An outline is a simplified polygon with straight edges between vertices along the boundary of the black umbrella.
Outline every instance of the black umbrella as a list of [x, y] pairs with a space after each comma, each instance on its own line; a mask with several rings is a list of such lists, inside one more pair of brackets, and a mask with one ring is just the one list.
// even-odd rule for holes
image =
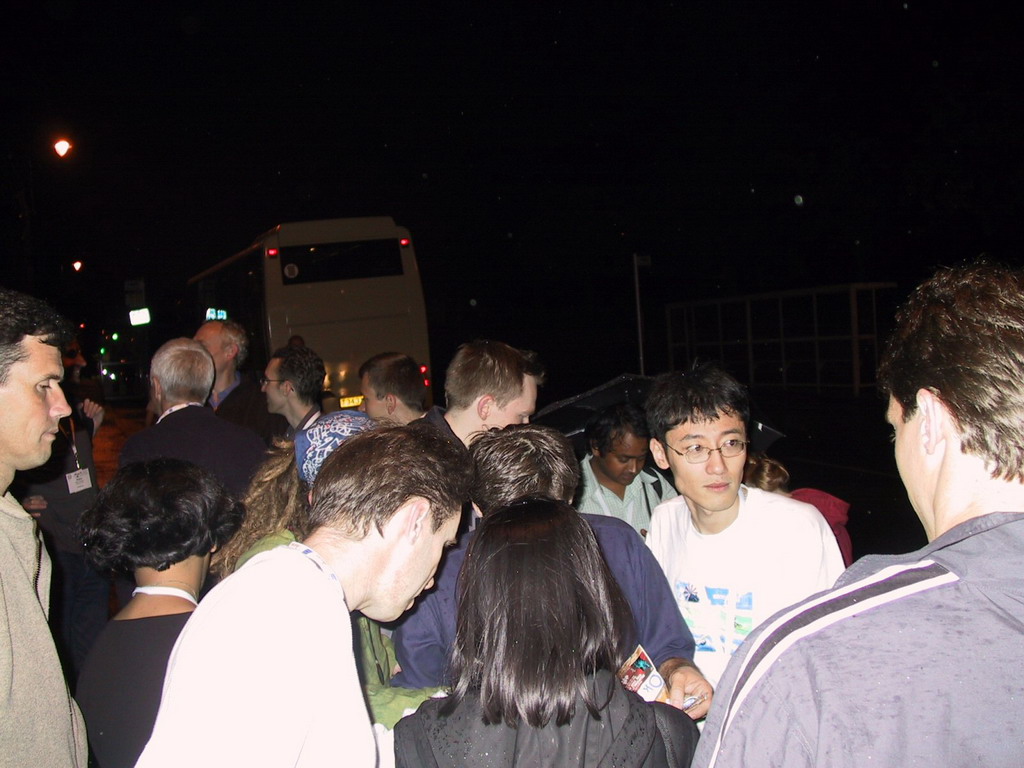
[[582, 434], [589, 420], [597, 413], [611, 406], [627, 402], [643, 407], [652, 382], [651, 377], [629, 374], [624, 374], [585, 392], [548, 405], [531, 418], [532, 422], [552, 427], [573, 438]]

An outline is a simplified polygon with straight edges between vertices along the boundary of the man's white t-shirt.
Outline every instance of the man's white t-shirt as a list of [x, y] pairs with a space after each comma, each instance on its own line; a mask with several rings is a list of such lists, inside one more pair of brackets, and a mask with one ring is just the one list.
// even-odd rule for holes
[[681, 496], [656, 507], [646, 541], [665, 573], [682, 614], [696, 641], [694, 661], [712, 685], [716, 685], [732, 654], [754, 628], [777, 611], [831, 586], [845, 568], [833, 532], [816, 508], [784, 496], [741, 486], [739, 511], [735, 522], [718, 534], [701, 534], [694, 525], [685, 498]]
[[154, 732], [136, 766], [236, 766], [257, 767], [344, 765], [354, 767], [376, 766], [376, 747], [356, 668], [349, 613], [340, 583], [331, 569], [302, 544], [293, 544], [258, 555], [212, 590], [203, 600], [181, 633], [170, 658]]

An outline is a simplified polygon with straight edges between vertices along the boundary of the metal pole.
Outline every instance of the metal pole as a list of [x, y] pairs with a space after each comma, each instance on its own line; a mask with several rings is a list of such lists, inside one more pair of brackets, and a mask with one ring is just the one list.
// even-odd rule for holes
[[[633, 273], [637, 324], [638, 346], [639, 370], [640, 375], [646, 375], [645, 369], [642, 315], [641, 310], [641, 306], [639, 282], [639, 267], [640, 257], [637, 253], [633, 253]], [[643, 257], [646, 263], [645, 266], [649, 266], [650, 262], [649, 257]]]

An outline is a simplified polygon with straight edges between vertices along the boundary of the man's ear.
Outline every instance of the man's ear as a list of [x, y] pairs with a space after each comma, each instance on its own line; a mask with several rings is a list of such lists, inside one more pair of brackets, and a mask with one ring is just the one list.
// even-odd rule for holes
[[601, 456], [601, 452], [596, 440], [591, 440], [589, 445], [590, 451], [593, 456], [599, 457]]
[[916, 394], [916, 406], [921, 416], [917, 436], [927, 454], [934, 455], [948, 435], [947, 430], [953, 426], [952, 418], [947, 408], [937, 396], [929, 390], [922, 388]]
[[423, 498], [414, 496], [405, 501], [396, 512], [391, 521], [394, 525], [392, 532], [408, 543], [414, 543], [424, 534], [432, 533], [432, 519], [429, 501]]
[[150, 380], [154, 398], [159, 402], [163, 395], [163, 389], [158, 377], [151, 375]]
[[394, 413], [397, 408], [397, 397], [393, 394], [387, 394], [384, 399], [386, 407], [387, 413], [390, 415]]
[[489, 415], [491, 410], [495, 405], [495, 398], [491, 395], [487, 394], [479, 397], [476, 402], [475, 407], [477, 416], [482, 423], [485, 423]]
[[239, 351], [239, 346], [235, 343], [229, 343], [224, 346], [225, 356], [228, 360], [233, 360], [237, 358]]
[[660, 441], [655, 438], [651, 438], [650, 443], [650, 449], [656, 464], [661, 470], [669, 470], [670, 467], [664, 447]]

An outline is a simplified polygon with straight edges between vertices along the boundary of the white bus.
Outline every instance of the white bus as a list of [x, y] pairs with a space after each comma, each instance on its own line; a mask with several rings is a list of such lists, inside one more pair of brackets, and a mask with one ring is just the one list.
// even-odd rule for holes
[[253, 338], [249, 364], [261, 372], [271, 352], [297, 334], [324, 359], [329, 386], [341, 399], [342, 407], [354, 407], [361, 402], [358, 369], [362, 362], [375, 354], [388, 351], [404, 352], [418, 361], [429, 384], [429, 355], [426, 313], [419, 273], [410, 234], [390, 217], [368, 217], [283, 223], [260, 236], [247, 248], [188, 280], [198, 288], [199, 306], [207, 319], [233, 319], [245, 326]]

